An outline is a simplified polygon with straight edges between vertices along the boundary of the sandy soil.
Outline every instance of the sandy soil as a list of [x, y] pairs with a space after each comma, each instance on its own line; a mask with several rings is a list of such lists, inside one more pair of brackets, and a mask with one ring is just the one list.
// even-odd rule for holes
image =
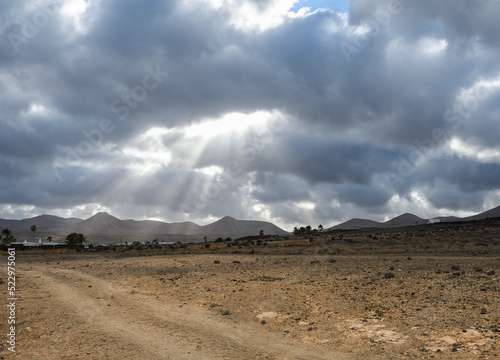
[[[493, 256], [465, 256], [376, 254], [368, 255], [273, 254], [267, 250], [267, 254], [180, 254], [154, 256], [124, 256], [117, 253], [40, 255], [17, 254], [17, 353], [13, 356], [2, 341], [0, 357], [8, 359], [356, 359], [497, 359], [500, 353], [498, 342], [500, 327], [500, 258]], [[4, 334], [7, 328], [6, 320], [2, 319], [0, 331]], [[2, 283], [4, 298], [7, 298], [6, 285]]]

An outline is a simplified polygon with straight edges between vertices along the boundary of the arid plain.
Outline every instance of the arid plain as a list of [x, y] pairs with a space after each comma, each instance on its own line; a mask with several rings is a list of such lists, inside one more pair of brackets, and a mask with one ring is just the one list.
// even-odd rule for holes
[[[15, 356], [9, 352], [3, 341], [0, 356], [6, 359], [365, 359], [497, 359], [499, 353], [498, 344], [500, 333], [500, 221], [492, 219], [479, 222], [446, 225], [348, 231], [339, 231], [309, 239], [271, 242], [266, 245], [250, 244], [194, 244], [180, 248], [132, 250], [80, 253], [17, 252], [17, 343]], [[2, 334], [6, 329], [6, 321], [1, 321]], [[3, 295], [7, 298], [5, 283]]]

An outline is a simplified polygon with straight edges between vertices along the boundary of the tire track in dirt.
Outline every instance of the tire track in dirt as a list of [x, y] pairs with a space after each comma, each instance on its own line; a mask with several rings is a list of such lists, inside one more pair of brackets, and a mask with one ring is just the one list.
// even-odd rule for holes
[[272, 359], [280, 360], [347, 359], [353, 358], [343, 354], [335, 354], [318, 349], [295, 344], [291, 341], [265, 331], [259, 330], [248, 324], [239, 324], [206, 312], [202, 309], [190, 306], [179, 307], [179, 303], [171, 299], [158, 299], [114, 284], [110, 281], [72, 270], [62, 269], [47, 269], [43, 267], [35, 267], [25, 273], [29, 280], [50, 291], [54, 302], [59, 302], [75, 315], [83, 318], [94, 328], [120, 338], [125, 342], [133, 344], [142, 352], [146, 352], [150, 359]]

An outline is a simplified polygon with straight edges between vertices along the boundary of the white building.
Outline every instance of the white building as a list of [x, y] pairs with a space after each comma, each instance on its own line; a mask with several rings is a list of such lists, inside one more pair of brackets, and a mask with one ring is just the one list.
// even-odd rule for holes
[[48, 242], [44, 243], [41, 238], [37, 241], [39, 242], [31, 242], [27, 240], [26, 240], [23, 242], [14, 242], [10, 244], [15, 245], [22, 245], [25, 247], [35, 247], [45, 245], [60, 245], [56, 243], [50, 243]]

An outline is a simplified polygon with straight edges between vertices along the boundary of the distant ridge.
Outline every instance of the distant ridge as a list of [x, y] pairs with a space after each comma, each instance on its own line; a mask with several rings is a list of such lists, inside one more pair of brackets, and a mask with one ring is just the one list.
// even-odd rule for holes
[[427, 219], [423, 219], [413, 214], [405, 213], [383, 223], [365, 219], [352, 219], [350, 220], [335, 226], [329, 229], [342, 229], [347, 230], [347, 229], [370, 228], [382, 228], [401, 227], [415, 225], [425, 224], [430, 221]]
[[30, 231], [31, 225], [36, 225], [37, 229], [37, 238], [41, 234], [48, 232], [58, 231], [58, 229], [74, 226], [84, 220], [77, 218], [64, 218], [51, 215], [44, 215], [46, 214], [30, 218], [19, 220], [10, 220], [0, 219], [0, 228], [9, 228], [14, 232], [14, 236], [19, 239], [19, 236], [28, 234], [27, 237], [32, 238], [34, 234]]
[[477, 215], [472, 216], [461, 219], [464, 221], [468, 221], [479, 220], [487, 218], [500, 217], [500, 206], [498, 206], [494, 208], [484, 212]]
[[105, 212], [101, 212], [96, 214], [88, 219], [76, 224], [73, 228], [75, 232], [89, 234], [94, 234], [103, 233], [101, 234], [126, 233], [130, 231], [130, 230], [126, 223], [119, 219]]
[[[344, 229], [344, 230], [364, 228], [383, 228], [400, 227], [425, 224], [429, 222], [429, 219], [423, 219], [413, 214], [405, 213], [383, 223], [365, 219], [352, 219], [332, 227], [328, 230]], [[462, 218], [451, 216], [435, 217], [442, 222], [469, 221], [486, 219], [487, 218], [500, 217], [500, 206], [497, 207], [473, 216]]]
[[330, 228], [331, 229], [352, 229], [361, 228], [378, 227], [381, 225], [380, 223], [375, 221], [366, 219], [355, 218]]
[[407, 213], [405, 213], [390, 220], [386, 222], [381, 224], [384, 227], [399, 227], [413, 225], [427, 224], [430, 221], [427, 219], [423, 219], [413, 214]]
[[269, 222], [245, 220], [237, 220], [229, 216], [225, 216], [225, 217], [211, 224], [201, 227], [203, 233], [217, 235], [258, 235], [261, 230], [266, 234], [271, 235], [288, 235], [289, 233]]
[[[69, 233], [76, 232], [85, 234], [90, 241], [106, 242], [129, 241], [139, 241], [159, 239], [170, 241], [192, 241], [197, 240], [202, 242], [203, 236], [237, 236], [258, 235], [261, 229], [265, 234], [276, 235], [286, 235], [290, 233], [269, 222], [248, 220], [238, 220], [227, 216], [211, 224], [201, 226], [193, 222], [181, 222], [171, 223], [149, 220], [138, 221], [134, 220], [121, 220], [105, 212], [99, 212], [85, 220], [75, 218], [67, 219], [49, 215], [43, 215], [32, 218], [20, 220], [14, 220], [0, 219], [0, 229], [7, 228], [12, 230], [16, 239], [22, 241], [36, 237], [44, 240], [50, 235], [55, 241], [62, 242]], [[30, 230], [32, 225], [37, 225], [37, 231], [34, 235]]]

